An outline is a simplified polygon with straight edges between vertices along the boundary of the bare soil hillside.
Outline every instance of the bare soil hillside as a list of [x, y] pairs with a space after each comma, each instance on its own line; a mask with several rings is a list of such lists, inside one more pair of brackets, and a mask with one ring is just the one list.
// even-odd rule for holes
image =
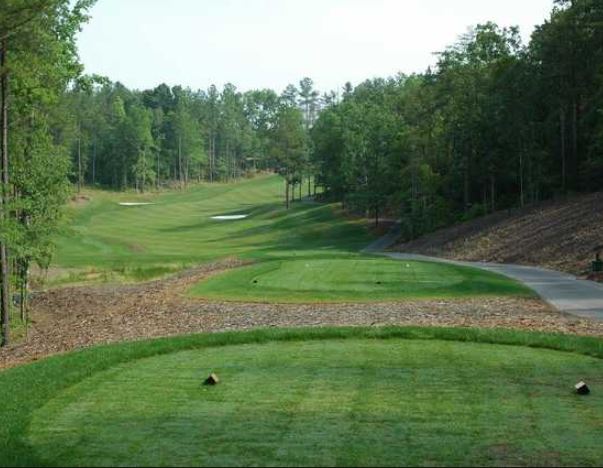
[[595, 194], [576, 196], [563, 200], [545, 202], [519, 210], [499, 212], [482, 218], [441, 230], [410, 242], [397, 245], [394, 250], [468, 261], [486, 261], [540, 266], [571, 273], [582, 276], [589, 274], [591, 262], [594, 258], [596, 248], [603, 245], [603, 192]]

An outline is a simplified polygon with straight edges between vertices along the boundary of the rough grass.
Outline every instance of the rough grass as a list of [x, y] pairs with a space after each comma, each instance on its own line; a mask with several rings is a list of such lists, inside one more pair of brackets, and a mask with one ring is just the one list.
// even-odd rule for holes
[[362, 302], [433, 298], [452, 298], [482, 296], [532, 296], [532, 292], [520, 284], [499, 275], [466, 267], [428, 262], [400, 261], [381, 258], [315, 259], [308, 258], [303, 260], [271, 261], [230, 271], [201, 282], [191, 290], [191, 294], [209, 299], [270, 302]]
[[[100, 347], [53, 358], [0, 373], [3, 400], [0, 409], [0, 465], [206, 464], [369, 465], [392, 464], [469, 465], [600, 465], [603, 460], [600, 438], [603, 434], [603, 341], [599, 339], [498, 330], [391, 328], [269, 330], [186, 337]], [[209, 389], [202, 388], [199, 381], [212, 369], [223, 377], [223, 385]], [[576, 380], [588, 379], [594, 393], [583, 399], [571, 393]]]

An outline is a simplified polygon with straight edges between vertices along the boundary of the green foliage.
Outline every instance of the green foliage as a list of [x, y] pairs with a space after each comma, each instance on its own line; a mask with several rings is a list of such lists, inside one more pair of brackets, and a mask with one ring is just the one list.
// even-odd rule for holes
[[15, 257], [25, 259], [29, 262], [33, 261], [44, 267], [48, 266], [54, 252], [54, 239], [63, 217], [63, 207], [71, 191], [67, 175], [70, 165], [66, 149], [53, 145], [45, 131], [39, 131], [27, 135], [31, 140], [26, 149], [26, 158], [13, 158], [12, 175], [12, 184], [19, 196], [13, 200], [12, 208], [19, 216], [15, 225], [16, 236], [10, 244]]
[[272, 155], [279, 171], [291, 183], [300, 179], [301, 175], [306, 163], [307, 149], [306, 135], [304, 131], [304, 126], [302, 113], [298, 108], [289, 106], [282, 106], [278, 111], [275, 124], [271, 136], [273, 142], [272, 147]]
[[[3, 3], [0, 13], [0, 36], [4, 39], [6, 66], [0, 73], [7, 77], [5, 90], [8, 101], [8, 172], [11, 178], [5, 190], [9, 194], [0, 234], [19, 269], [19, 281], [26, 284], [28, 266], [33, 261], [45, 267], [49, 264], [53, 250], [53, 238], [59, 226], [62, 208], [69, 194], [68, 175], [70, 168], [68, 152], [77, 133], [77, 127], [61, 105], [61, 99], [69, 84], [78, 78], [81, 68], [78, 59], [75, 39], [81, 24], [87, 20], [86, 13], [95, 1], [43, 0], [28, 1], [8, 0]], [[83, 108], [82, 103], [78, 102], [76, 108]]]
[[436, 71], [427, 70], [424, 74], [366, 81], [354, 89], [348, 85], [341, 102], [332, 102], [321, 114], [311, 131], [314, 163], [318, 180], [331, 198], [342, 201], [351, 209], [366, 213], [384, 211], [402, 219], [404, 237], [411, 238], [454, 222], [505, 208], [535, 202], [569, 190], [599, 190], [603, 168], [601, 146], [603, 107], [601, 89], [603, 73], [603, 4], [595, 0], [558, 1], [549, 21], [536, 29], [529, 46], [522, 45], [517, 28], [501, 28], [490, 22], [477, 26], [440, 54]]
[[[296, 89], [292, 102], [270, 90], [254, 90], [242, 93], [229, 83], [220, 92], [214, 85], [204, 92], [163, 85], [141, 92], [129, 90], [119, 83], [113, 83], [98, 77], [83, 77], [63, 99], [64, 111], [75, 110], [79, 120], [79, 140], [84, 146], [74, 146], [73, 155], [74, 167], [80, 158], [84, 161], [83, 176], [85, 182], [123, 189], [132, 187], [142, 190], [147, 186], [178, 182], [182, 187], [192, 180], [227, 181], [238, 179], [244, 174], [261, 170], [276, 170], [286, 162], [298, 173], [308, 174], [306, 131], [310, 119], [315, 119], [318, 111], [318, 100], [315, 91], [304, 89], [310, 94], [298, 102]], [[71, 135], [72, 142], [77, 131], [72, 128]], [[284, 143], [280, 138], [290, 139]]]

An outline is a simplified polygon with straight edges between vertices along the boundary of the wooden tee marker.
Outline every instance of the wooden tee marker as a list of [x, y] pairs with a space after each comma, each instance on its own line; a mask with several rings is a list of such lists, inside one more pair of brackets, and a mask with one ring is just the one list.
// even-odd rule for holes
[[216, 374], [212, 373], [204, 380], [203, 385], [210, 386], [217, 385], [220, 381], [220, 380]]
[[577, 394], [582, 395], [587, 395], [590, 393], [590, 389], [589, 388], [585, 382], [579, 382], [579, 383], [575, 385], [575, 387]]

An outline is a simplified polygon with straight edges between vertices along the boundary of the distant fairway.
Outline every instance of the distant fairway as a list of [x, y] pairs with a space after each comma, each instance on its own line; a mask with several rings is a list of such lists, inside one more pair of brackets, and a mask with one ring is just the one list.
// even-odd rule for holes
[[[91, 202], [71, 209], [71, 231], [58, 239], [58, 249], [55, 265], [68, 268], [102, 271], [116, 271], [139, 279], [201, 263], [228, 257], [250, 258], [256, 260], [302, 256], [337, 256], [354, 254], [371, 240], [361, 222], [347, 220], [334, 214], [332, 206], [309, 203], [295, 203], [289, 211], [285, 210], [283, 197], [284, 187], [282, 179], [276, 176], [264, 176], [235, 184], [206, 184], [181, 192], [174, 192], [158, 195], [138, 195], [97, 191], [90, 192]], [[248, 218], [240, 220], [213, 220], [212, 216], [250, 214]], [[118, 203], [132, 203], [151, 202], [155, 204], [144, 206], [122, 206]]]
[[[56, 265], [74, 270], [57, 281], [66, 283], [88, 280], [144, 280], [192, 266], [229, 257], [253, 261], [254, 265], [233, 270], [209, 279], [194, 287], [190, 294], [211, 299], [228, 300], [286, 302], [349, 301], [359, 302], [395, 300], [409, 298], [467, 297], [477, 295], [531, 295], [527, 289], [515, 282], [494, 274], [457, 266], [419, 262], [403, 262], [360, 255], [359, 251], [372, 240], [362, 220], [355, 221], [338, 214], [335, 206], [310, 202], [294, 203], [289, 211], [283, 205], [283, 180], [277, 176], [264, 176], [234, 184], [207, 184], [187, 190], [156, 195], [138, 195], [95, 191], [90, 193], [91, 202], [72, 208], [72, 231], [60, 239]], [[246, 217], [239, 219], [227, 219], [232, 216]]]

